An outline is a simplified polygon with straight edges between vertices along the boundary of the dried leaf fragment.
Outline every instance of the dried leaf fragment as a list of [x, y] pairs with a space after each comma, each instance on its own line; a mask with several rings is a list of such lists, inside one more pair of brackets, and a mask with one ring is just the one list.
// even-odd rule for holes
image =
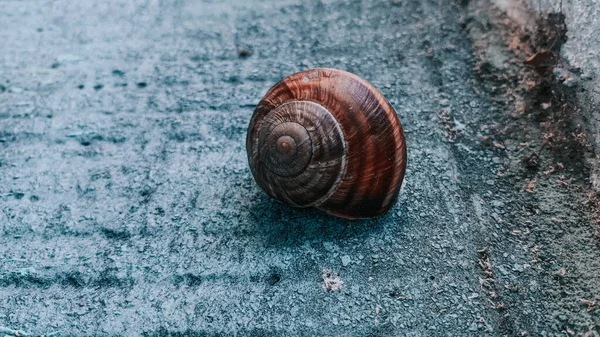
[[339, 275], [331, 270], [324, 268], [322, 271], [323, 286], [326, 291], [332, 291], [339, 290], [342, 286], [344, 282], [342, 280]]
[[554, 58], [554, 53], [550, 51], [540, 51], [531, 56], [526, 59], [523, 63], [527, 65], [530, 65], [536, 68], [545, 65], [547, 61], [548, 61]]

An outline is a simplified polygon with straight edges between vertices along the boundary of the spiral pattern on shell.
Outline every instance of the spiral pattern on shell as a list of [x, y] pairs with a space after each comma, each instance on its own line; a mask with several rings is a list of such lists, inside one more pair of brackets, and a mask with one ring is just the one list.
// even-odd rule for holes
[[406, 158], [406, 147], [402, 127], [394, 109], [378, 90], [364, 80], [355, 75], [341, 70], [320, 68], [308, 70], [288, 76], [273, 86], [259, 103], [253, 114], [248, 130], [246, 146], [251, 171], [258, 185], [273, 198], [298, 207], [316, 207], [334, 215], [346, 218], [371, 218], [387, 212], [395, 203], [405, 174]]

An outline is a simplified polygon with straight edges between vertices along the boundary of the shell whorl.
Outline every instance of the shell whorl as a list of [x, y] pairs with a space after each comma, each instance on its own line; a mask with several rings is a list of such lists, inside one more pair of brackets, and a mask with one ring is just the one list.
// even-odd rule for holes
[[333, 115], [319, 104], [309, 101], [288, 101], [269, 112], [262, 120], [255, 146], [259, 160], [255, 161], [257, 174], [263, 183], [261, 186], [270, 194], [276, 198], [301, 207], [315, 206], [324, 201], [340, 182], [344, 171], [346, 155], [345, 144], [342, 132]]
[[405, 173], [406, 149], [402, 127], [394, 110], [387, 100], [371, 85], [357, 76], [340, 70], [330, 69], [312, 69], [288, 76], [271, 88], [255, 109], [249, 126], [246, 144], [251, 171], [259, 186], [274, 198], [299, 207], [314, 206], [334, 215], [349, 218], [370, 218], [385, 213], [394, 205]]

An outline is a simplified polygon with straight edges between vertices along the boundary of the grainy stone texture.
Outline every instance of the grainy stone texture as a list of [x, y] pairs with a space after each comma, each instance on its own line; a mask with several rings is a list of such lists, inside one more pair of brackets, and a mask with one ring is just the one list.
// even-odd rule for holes
[[[589, 131], [589, 139], [596, 149], [596, 152], [600, 151], [600, 24], [600, 3], [595, 0], [491, 0], [518, 23], [530, 30], [535, 30], [536, 18], [551, 13], [563, 13], [567, 29], [567, 41], [561, 47], [561, 58], [568, 63], [568, 67], [578, 68], [578, 72], [571, 72], [565, 69], [565, 64], [561, 64], [556, 73], [566, 87], [577, 87], [577, 101], [579, 106], [583, 108], [582, 113]], [[591, 181], [596, 191], [600, 191], [600, 159], [596, 156], [590, 156], [589, 160], [594, 169], [591, 175]]]
[[[600, 88], [600, 55], [596, 52], [600, 43], [600, 36], [598, 32], [600, 28], [600, 4], [594, 0], [492, 0], [498, 7], [505, 11], [522, 25], [530, 29], [535, 28], [535, 17], [528, 16], [527, 12], [533, 12], [541, 15], [549, 13], [561, 13], [565, 15], [565, 22], [568, 28], [568, 40], [563, 46], [563, 56], [574, 66], [581, 67], [585, 78], [595, 83], [596, 88]], [[595, 90], [595, 94], [600, 94], [600, 90]]]
[[[554, 238], [558, 233], [544, 230], [555, 216], [568, 226], [590, 221], [583, 205], [568, 206], [555, 199], [522, 191], [529, 180], [517, 174], [498, 175], [516, 164], [501, 147], [481, 145], [483, 129], [506, 110], [474, 76], [471, 42], [464, 31], [463, 8], [449, 1], [130, 1], [7, 1], [0, 1], [0, 257], [0, 325], [37, 335], [59, 332], [61, 336], [123, 335], [272, 336], [445, 336], [562, 335], [565, 321], [548, 310], [543, 285], [560, 282], [551, 276], [571, 257], [557, 253], [555, 269], [547, 271], [533, 263], [531, 250], [513, 230], [531, 227], [539, 237]], [[406, 183], [397, 206], [386, 216], [369, 221], [345, 221], [317, 211], [293, 209], [270, 200], [254, 183], [246, 163], [244, 138], [253, 107], [272, 84], [291, 73], [316, 66], [341, 68], [358, 74], [379, 88], [395, 107], [404, 125], [409, 150]], [[548, 183], [549, 195], [564, 200], [581, 201], [582, 192]], [[597, 316], [568, 326], [582, 333], [594, 328]], [[493, 276], [498, 295], [481, 284]], [[593, 289], [582, 289], [581, 296], [589, 297]]]

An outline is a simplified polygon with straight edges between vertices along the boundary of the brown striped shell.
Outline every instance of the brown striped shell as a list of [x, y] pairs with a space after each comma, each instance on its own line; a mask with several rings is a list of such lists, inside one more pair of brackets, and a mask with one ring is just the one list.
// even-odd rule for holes
[[405, 174], [406, 158], [405, 140], [401, 124], [393, 108], [377, 89], [356, 75], [336, 69], [312, 69], [288, 76], [272, 87], [255, 109], [248, 130], [246, 147], [251, 171], [258, 185], [273, 198], [298, 207], [315, 207], [337, 216], [347, 218], [370, 218], [386, 213], [395, 203]]

